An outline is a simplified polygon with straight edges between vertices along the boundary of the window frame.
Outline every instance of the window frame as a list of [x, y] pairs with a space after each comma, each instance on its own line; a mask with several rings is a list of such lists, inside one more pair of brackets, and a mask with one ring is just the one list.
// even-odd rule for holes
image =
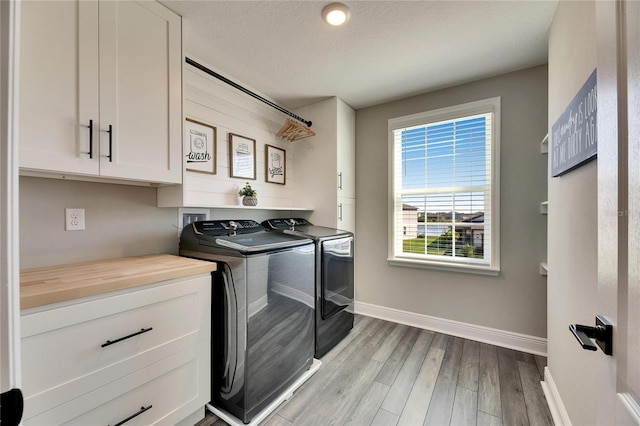
[[[489, 275], [498, 275], [500, 271], [500, 140], [501, 118], [501, 96], [485, 99], [389, 119], [388, 125], [388, 263], [392, 266], [398, 266], [420, 268]], [[395, 160], [396, 150], [394, 134], [394, 130], [449, 120], [454, 120], [485, 113], [492, 113], [491, 133], [492, 137], [490, 153], [491, 159], [490, 183], [491, 199], [491, 234], [490, 238], [491, 254], [488, 265], [475, 264], [458, 260], [412, 259], [396, 256], [395, 251], [396, 242], [395, 193]]]

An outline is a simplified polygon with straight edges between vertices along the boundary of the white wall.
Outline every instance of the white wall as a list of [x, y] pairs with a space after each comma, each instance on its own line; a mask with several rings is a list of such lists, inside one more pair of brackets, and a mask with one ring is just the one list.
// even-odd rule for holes
[[[546, 279], [539, 274], [539, 265], [546, 257], [546, 216], [539, 215], [539, 203], [546, 199], [546, 156], [540, 155], [540, 143], [547, 131], [547, 66], [541, 66], [356, 111], [356, 179], [358, 199], [356, 211], [356, 228], [358, 239], [356, 246], [356, 301], [390, 308], [538, 337], [546, 337]], [[387, 186], [388, 119], [496, 96], [502, 96], [501, 179], [501, 261], [502, 271], [498, 277], [389, 266], [387, 262]]]
[[[156, 208], [156, 188], [27, 177], [20, 177], [20, 268], [27, 268], [103, 259], [161, 253], [178, 254], [177, 208]], [[85, 208], [86, 231], [65, 231], [65, 208]]]
[[[596, 421], [596, 375], [583, 373], [594, 371], [599, 354], [583, 350], [568, 329], [570, 323], [593, 325], [597, 307], [597, 159], [558, 178], [549, 178], [548, 253], [549, 257], [548, 294], [548, 367], [573, 424], [579, 425], [592, 424]], [[570, 2], [560, 1], [550, 30], [549, 49], [549, 128], [555, 122], [596, 67], [595, 1]]]

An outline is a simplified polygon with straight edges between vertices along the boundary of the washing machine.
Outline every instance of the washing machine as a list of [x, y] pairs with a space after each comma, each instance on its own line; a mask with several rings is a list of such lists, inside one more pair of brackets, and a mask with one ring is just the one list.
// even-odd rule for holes
[[310, 238], [269, 232], [257, 222], [250, 220], [211, 220], [191, 223], [182, 230], [179, 255], [216, 262], [218, 270], [213, 273], [212, 310], [212, 326], [211, 405], [231, 414], [244, 423], [250, 422], [253, 417], [276, 399], [312, 365], [314, 354], [314, 323], [315, 245]]
[[313, 240], [315, 247], [315, 357], [319, 359], [348, 335], [353, 327], [354, 317], [353, 311], [354, 295], [354, 236], [352, 232], [321, 226], [315, 226], [305, 219], [299, 218], [284, 219], [278, 218], [264, 221], [262, 225], [276, 233], [281, 233], [291, 237], [306, 238]]

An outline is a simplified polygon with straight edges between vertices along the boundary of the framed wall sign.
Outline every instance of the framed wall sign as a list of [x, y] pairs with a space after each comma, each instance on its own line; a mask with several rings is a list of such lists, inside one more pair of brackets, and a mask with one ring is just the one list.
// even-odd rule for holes
[[265, 145], [266, 162], [265, 163], [266, 176], [265, 181], [271, 183], [282, 184], [282, 185], [286, 184], [286, 150], [270, 145]]
[[184, 154], [186, 165], [186, 170], [202, 173], [216, 174], [216, 128], [205, 123], [188, 118], [186, 118], [184, 129]]
[[256, 164], [255, 151], [256, 143], [255, 139], [251, 139], [237, 134], [229, 133], [229, 146], [230, 168], [230, 177], [235, 178], [249, 179], [256, 180]]
[[596, 158], [597, 154], [597, 72], [595, 69], [582, 87], [554, 124], [552, 130], [549, 147], [551, 155], [552, 177], [557, 177], [569, 172]]

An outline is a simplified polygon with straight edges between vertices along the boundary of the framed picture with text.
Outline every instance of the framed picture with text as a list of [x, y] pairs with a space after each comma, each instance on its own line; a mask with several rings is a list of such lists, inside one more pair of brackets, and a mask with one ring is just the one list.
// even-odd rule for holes
[[229, 147], [230, 169], [230, 177], [255, 180], [256, 178], [256, 158], [255, 153], [256, 147], [256, 143], [255, 139], [248, 138], [234, 133], [229, 133]]
[[265, 145], [265, 165], [266, 175], [265, 182], [286, 185], [286, 150], [270, 145]]
[[187, 171], [192, 171], [201, 173], [216, 174], [216, 128], [210, 125], [186, 117], [184, 128], [184, 156]]

